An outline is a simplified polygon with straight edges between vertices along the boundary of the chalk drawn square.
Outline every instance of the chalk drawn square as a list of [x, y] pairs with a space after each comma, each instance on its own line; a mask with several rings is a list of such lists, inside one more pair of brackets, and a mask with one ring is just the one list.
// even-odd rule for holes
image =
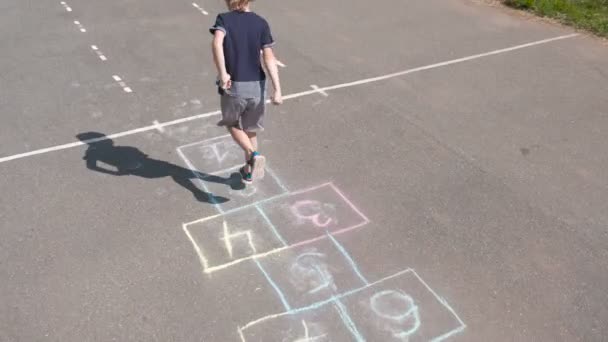
[[204, 273], [211, 273], [217, 270], [223, 269], [249, 259], [256, 255], [268, 252], [284, 246], [257, 208], [253, 206], [248, 208], [223, 215], [217, 215], [190, 223], [184, 224], [183, 228], [198, 255], [202, 265]]
[[271, 199], [278, 195], [285, 194], [287, 191], [283, 186], [278, 178], [275, 177], [273, 172], [268, 167], [264, 178], [246, 186], [242, 184], [241, 177], [239, 171], [239, 166], [200, 179], [204, 184], [204, 189], [215, 196], [226, 198], [227, 201], [216, 206], [221, 210], [226, 211], [239, 208], [261, 201]]
[[447, 302], [437, 296], [431, 288], [412, 270], [408, 270], [365, 288], [342, 299], [343, 303], [352, 314], [351, 316], [354, 324], [362, 336], [369, 341], [384, 341], [388, 342], [407, 341], [411, 342], [424, 341], [442, 341], [463, 330], [465, 326]]
[[267, 277], [271, 279], [279, 290], [282, 299], [290, 308], [299, 308], [309, 306], [326, 300], [341, 293], [349, 291], [365, 285], [365, 280], [358, 276], [359, 272], [349, 256], [342, 254], [341, 250], [337, 248], [332, 239], [323, 239], [314, 243], [296, 246], [258, 260], [266, 273]]
[[262, 208], [288, 244], [296, 244], [305, 241], [315, 239], [329, 232], [335, 235], [361, 227], [369, 223], [369, 219], [358, 209], [354, 206], [342, 192], [330, 182], [323, 185], [309, 190], [301, 191], [279, 199], [261, 204]]
[[339, 312], [335, 307], [328, 305], [315, 310], [310, 310], [299, 313], [283, 314], [276, 317], [263, 319], [259, 322], [248, 327], [239, 328], [239, 332], [242, 342], [325, 342], [348, 341], [353, 340], [352, 336], [347, 327], [343, 322]]
[[190, 144], [178, 147], [178, 151], [182, 157], [186, 160], [188, 166], [202, 173], [211, 174], [219, 172], [233, 167], [240, 164], [244, 164], [244, 154], [241, 148], [235, 143], [229, 135], [222, 136]]
[[464, 330], [466, 326], [446, 301], [439, 297], [417, 274], [414, 270], [409, 269], [378, 281], [344, 293], [307, 307], [290, 310], [280, 314], [270, 315], [249, 323], [238, 330], [244, 341], [298, 341], [281, 339], [284, 336], [293, 337], [285, 332], [297, 331], [298, 322], [307, 319], [314, 323], [310, 318], [333, 308], [349, 333], [347, 336], [342, 329], [340, 338], [331, 338], [330, 341], [380, 341], [384, 342], [399, 341], [430, 341], [434, 342], [445, 341]]

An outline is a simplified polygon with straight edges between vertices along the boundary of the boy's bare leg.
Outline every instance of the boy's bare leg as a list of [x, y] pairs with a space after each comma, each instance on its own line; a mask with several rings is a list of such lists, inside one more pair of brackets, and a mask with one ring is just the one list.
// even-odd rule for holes
[[[236, 127], [229, 127], [228, 129], [231, 135], [234, 140], [243, 150], [245, 154], [246, 161], [250, 159], [255, 149], [247, 133], [240, 129]], [[257, 145], [257, 138], [256, 143]]]
[[254, 150], [255, 151], [259, 150], [258, 149], [258, 146], [257, 133], [253, 132], [246, 132], [247, 135], [251, 143]]
[[[258, 150], [258, 146], [257, 133], [253, 132], [245, 132], [247, 135], [251, 144], [253, 151], [257, 151]], [[245, 152], [245, 160], [248, 161], [251, 157], [251, 153], [249, 153]], [[247, 172], [252, 172], [251, 167], [248, 163], [246, 167]]]

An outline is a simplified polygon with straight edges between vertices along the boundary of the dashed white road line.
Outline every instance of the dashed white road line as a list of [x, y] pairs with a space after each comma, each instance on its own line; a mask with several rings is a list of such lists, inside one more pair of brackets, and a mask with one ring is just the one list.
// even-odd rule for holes
[[[579, 36], [580, 35], [575, 33], [537, 41], [496, 50], [470, 56], [414, 68], [394, 73], [367, 79], [320, 88], [317, 90], [314, 89], [284, 96], [284, 100], [292, 99], [310, 95], [316, 94], [321, 90], [325, 92], [332, 90], [356, 86], [398, 77], [413, 73], [447, 66], [466, 62], [491, 56], [549, 43], [556, 41], [563, 40]], [[209, 117], [220, 115], [221, 111], [217, 110], [215, 111], [161, 123], [113, 134], [107, 136], [86, 141], [79, 141], [40, 149], [4, 157], [0, 158], [0, 163], [6, 162], [47, 153], [68, 149], [92, 143], [146, 132], [157, 129], [159, 127], [166, 127], [193, 121]]]
[[63, 1], [59, 3], [64, 7], [64, 9], [68, 12], [72, 12], [72, 8], [65, 2]]
[[118, 75], [113, 75], [113, 79], [122, 87], [124, 92], [128, 93], [132, 93], [132, 89], [129, 87], [127, 85]]
[[84, 33], [87, 32], [86, 28], [78, 21], [74, 21], [74, 24], [78, 27], [80, 31]]
[[107, 61], [107, 57], [102, 53], [96, 45], [91, 45], [91, 49], [95, 52], [102, 61]]
[[196, 3], [194, 2], [191, 4], [204, 15], [208, 15], [210, 14], [206, 11]]

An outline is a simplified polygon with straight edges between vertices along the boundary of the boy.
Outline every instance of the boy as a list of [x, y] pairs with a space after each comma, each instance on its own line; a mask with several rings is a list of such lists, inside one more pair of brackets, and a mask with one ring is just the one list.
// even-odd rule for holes
[[266, 75], [262, 66], [262, 61], [271, 78], [274, 90], [271, 100], [273, 104], [278, 105], [282, 103], [282, 97], [277, 65], [272, 48], [274, 41], [267, 21], [250, 10], [250, 0], [225, 0], [230, 12], [218, 15], [215, 24], [210, 30], [214, 36], [212, 45], [214, 60], [218, 73], [218, 91], [221, 96], [221, 104], [222, 118], [218, 125], [227, 127], [233, 139], [245, 151], [245, 166], [240, 169], [243, 184], [251, 184], [254, 180], [264, 178], [265, 158], [257, 152], [258, 147], [257, 133], [263, 130], [263, 120], [265, 109]]

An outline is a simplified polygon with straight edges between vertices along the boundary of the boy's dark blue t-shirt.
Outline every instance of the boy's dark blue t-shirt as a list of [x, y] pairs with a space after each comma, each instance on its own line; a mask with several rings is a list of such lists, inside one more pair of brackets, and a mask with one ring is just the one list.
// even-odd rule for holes
[[269, 25], [265, 19], [253, 12], [231, 11], [217, 16], [215, 24], [210, 30], [211, 34], [215, 34], [215, 30], [222, 30], [226, 35], [224, 41], [224, 52], [227, 71], [231, 76], [232, 82], [257, 82], [265, 80], [266, 78], [260, 59], [260, 51], [264, 48], [274, 45], [274, 41], [270, 29]]

